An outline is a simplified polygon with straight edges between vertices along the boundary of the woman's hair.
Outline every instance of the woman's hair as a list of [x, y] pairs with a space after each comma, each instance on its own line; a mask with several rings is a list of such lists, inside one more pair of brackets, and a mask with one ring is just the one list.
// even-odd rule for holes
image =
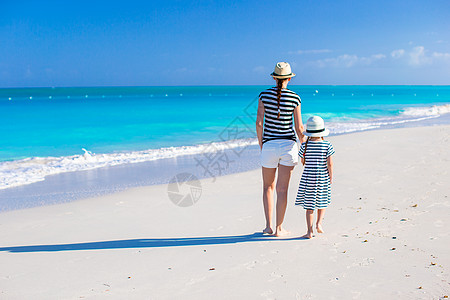
[[277, 83], [277, 95], [278, 109], [278, 113], [277, 117], [279, 120], [280, 116], [280, 108], [281, 94], [283, 82], [287, 79], [278, 79], [278, 78], [276, 79]]

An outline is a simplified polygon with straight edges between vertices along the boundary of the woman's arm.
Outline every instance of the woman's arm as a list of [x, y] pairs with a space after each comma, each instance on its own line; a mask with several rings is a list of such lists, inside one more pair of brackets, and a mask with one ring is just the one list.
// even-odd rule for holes
[[301, 116], [301, 105], [298, 105], [294, 110], [294, 128], [296, 132], [299, 139], [301, 145], [306, 139], [304, 135], [303, 136], [304, 128]]
[[261, 149], [262, 149], [262, 140], [263, 130], [264, 114], [265, 112], [264, 105], [261, 100], [260, 98], [259, 100], [258, 108], [257, 112], [256, 129], [259, 144]]
[[333, 179], [333, 165], [332, 156], [330, 155], [327, 159], [327, 166], [330, 179], [330, 183], [332, 183]]

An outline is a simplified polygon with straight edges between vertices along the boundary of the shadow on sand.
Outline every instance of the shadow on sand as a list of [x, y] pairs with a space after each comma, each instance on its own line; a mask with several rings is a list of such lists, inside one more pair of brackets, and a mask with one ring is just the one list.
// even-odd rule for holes
[[260, 233], [252, 233], [254, 234], [229, 236], [207, 237], [170, 238], [131, 239], [127, 240], [122, 240], [104, 241], [66, 244], [44, 245], [19, 246], [7, 247], [0, 247], [0, 251], [15, 253], [40, 252], [75, 251], [84, 250], [126, 249], [139, 248], [179, 247], [186, 246], [209, 245], [231, 244], [249, 242], [283, 241], [294, 240], [302, 240], [302, 238], [296, 237], [278, 238]]

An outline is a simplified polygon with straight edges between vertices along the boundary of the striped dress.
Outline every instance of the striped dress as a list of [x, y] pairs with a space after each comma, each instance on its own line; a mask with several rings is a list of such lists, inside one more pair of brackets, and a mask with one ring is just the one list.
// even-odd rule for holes
[[[329, 205], [331, 198], [331, 188], [330, 179], [327, 166], [327, 158], [335, 153], [331, 142], [319, 140], [321, 141], [308, 141], [306, 153], [305, 164], [302, 176], [300, 182], [295, 204], [300, 205], [305, 209], [313, 210], [325, 208]], [[302, 159], [304, 157], [305, 143], [302, 143], [300, 148], [299, 155]]]
[[[263, 103], [265, 111], [264, 122], [264, 128], [262, 140], [263, 145], [267, 141], [279, 139], [284, 139], [296, 141], [296, 137], [293, 128], [293, 110], [302, 102], [298, 94], [288, 89], [283, 88], [281, 92], [280, 104], [278, 109], [277, 92], [277, 87], [272, 87], [260, 93], [259, 97]], [[280, 116], [278, 119], [278, 112], [280, 112]]]

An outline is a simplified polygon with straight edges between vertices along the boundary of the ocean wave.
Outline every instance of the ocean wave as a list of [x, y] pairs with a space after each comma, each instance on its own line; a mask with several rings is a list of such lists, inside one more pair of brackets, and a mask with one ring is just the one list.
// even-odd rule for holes
[[393, 118], [389, 119], [376, 119], [369, 121], [347, 122], [346, 123], [334, 122], [329, 123], [327, 126], [330, 130], [331, 134], [341, 134], [369, 130], [381, 128], [385, 126], [391, 126], [396, 125], [413, 122], [417, 122], [435, 118], [439, 117], [439, 115], [435, 116], [430, 116], [411, 119], [401, 119], [401, 120]]
[[414, 122], [418, 122], [439, 117], [450, 112], [450, 104], [445, 104], [443, 105], [437, 105], [425, 107], [408, 107], [401, 111], [399, 115], [392, 117], [377, 118], [364, 120], [351, 120], [347, 118], [342, 118], [343, 122], [341, 119], [337, 118], [326, 124], [332, 134], [341, 134], [376, 129], [388, 126], [394, 126]]
[[3, 162], [0, 163], [0, 189], [4, 189], [33, 183], [45, 180], [45, 176], [68, 172], [81, 171], [124, 164], [137, 163], [168, 158], [174, 158], [180, 156], [222, 151], [228, 149], [236, 148], [258, 144], [256, 139], [243, 139], [239, 140], [235, 140], [190, 146], [173, 147], [140, 151], [136, 151], [104, 154], [96, 154], [83, 148], [84, 154], [70, 156], [56, 157], [40, 157], [28, 158], [20, 160]]
[[429, 107], [410, 107], [401, 112], [401, 115], [408, 116], [439, 116], [445, 114], [450, 113], [450, 104], [446, 104], [444, 105], [436, 105]]

